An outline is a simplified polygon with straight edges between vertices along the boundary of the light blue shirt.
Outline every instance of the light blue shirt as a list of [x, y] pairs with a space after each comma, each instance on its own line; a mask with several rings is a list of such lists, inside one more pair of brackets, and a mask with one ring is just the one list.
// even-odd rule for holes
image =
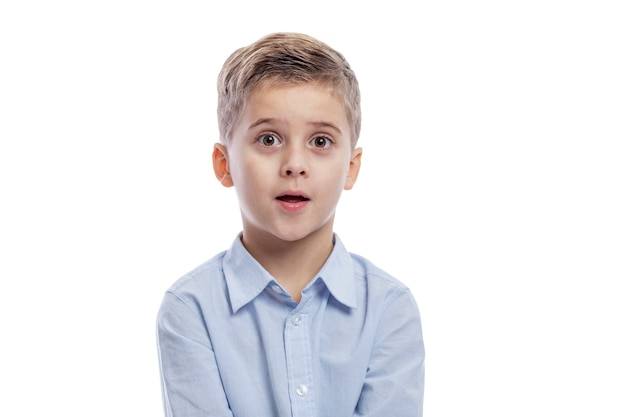
[[424, 349], [419, 311], [415, 301], [407, 287], [363, 258], [348, 252], [336, 235], [334, 249], [323, 267], [302, 292], [301, 302], [296, 303], [287, 292], [246, 250], [238, 237], [230, 248], [179, 279], [165, 294], [157, 318], [157, 337], [165, 415], [177, 417], [314, 417], [374, 416], [379, 417], [422, 417], [424, 382]]

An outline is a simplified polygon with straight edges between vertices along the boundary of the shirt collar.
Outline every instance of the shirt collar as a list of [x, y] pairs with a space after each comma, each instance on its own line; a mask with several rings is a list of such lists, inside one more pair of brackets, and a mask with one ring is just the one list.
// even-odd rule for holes
[[[241, 240], [241, 234], [239, 234], [225, 255], [223, 262], [223, 269], [228, 289], [231, 306], [234, 313], [258, 296], [270, 283], [275, 282], [274, 278], [251, 255], [244, 247]], [[312, 282], [321, 279], [335, 299], [350, 308], [356, 308], [356, 296], [352, 258], [338, 237], [334, 234], [334, 247], [327, 261]]]
[[334, 235], [334, 248], [325, 264], [320, 271], [317, 276], [322, 279], [329, 291], [336, 300], [348, 307], [353, 308], [357, 307], [353, 260], [351, 256], [337, 235]]
[[269, 283], [273, 281], [273, 277], [256, 261], [243, 245], [241, 239], [242, 235], [239, 234], [225, 255], [223, 262], [223, 269], [231, 305], [233, 313], [237, 312], [240, 308], [252, 300], [266, 288]]

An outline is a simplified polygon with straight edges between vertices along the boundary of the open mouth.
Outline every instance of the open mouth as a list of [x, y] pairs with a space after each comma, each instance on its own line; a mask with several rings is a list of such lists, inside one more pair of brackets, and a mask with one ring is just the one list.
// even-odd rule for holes
[[283, 196], [279, 196], [275, 199], [285, 202], [290, 203], [296, 203], [303, 202], [311, 200], [310, 199], [301, 195], [281, 195]]

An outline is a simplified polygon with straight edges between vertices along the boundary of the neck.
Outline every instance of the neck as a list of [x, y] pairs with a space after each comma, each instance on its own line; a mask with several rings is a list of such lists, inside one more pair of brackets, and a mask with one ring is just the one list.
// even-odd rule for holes
[[251, 255], [285, 288], [296, 302], [300, 301], [302, 290], [322, 267], [333, 249], [333, 239], [332, 230], [319, 230], [303, 239], [296, 241], [285, 241], [278, 239], [274, 236], [270, 236], [263, 238], [254, 238], [244, 230], [242, 242]]

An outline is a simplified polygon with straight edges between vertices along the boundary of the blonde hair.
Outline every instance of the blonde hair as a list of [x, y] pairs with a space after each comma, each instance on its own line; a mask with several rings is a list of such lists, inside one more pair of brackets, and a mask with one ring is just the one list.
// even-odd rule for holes
[[245, 100], [251, 91], [262, 83], [268, 82], [272, 85], [285, 85], [317, 82], [330, 86], [337, 95], [343, 98], [346, 114], [352, 127], [352, 147], [356, 146], [360, 134], [361, 122], [360, 92], [356, 76], [343, 55], [319, 40], [307, 35], [296, 33], [274, 33], [265, 36], [255, 42], [232, 53], [224, 63], [218, 77], [218, 105], [217, 110], [220, 141], [225, 144], [229, 142], [234, 125], [242, 110]]

